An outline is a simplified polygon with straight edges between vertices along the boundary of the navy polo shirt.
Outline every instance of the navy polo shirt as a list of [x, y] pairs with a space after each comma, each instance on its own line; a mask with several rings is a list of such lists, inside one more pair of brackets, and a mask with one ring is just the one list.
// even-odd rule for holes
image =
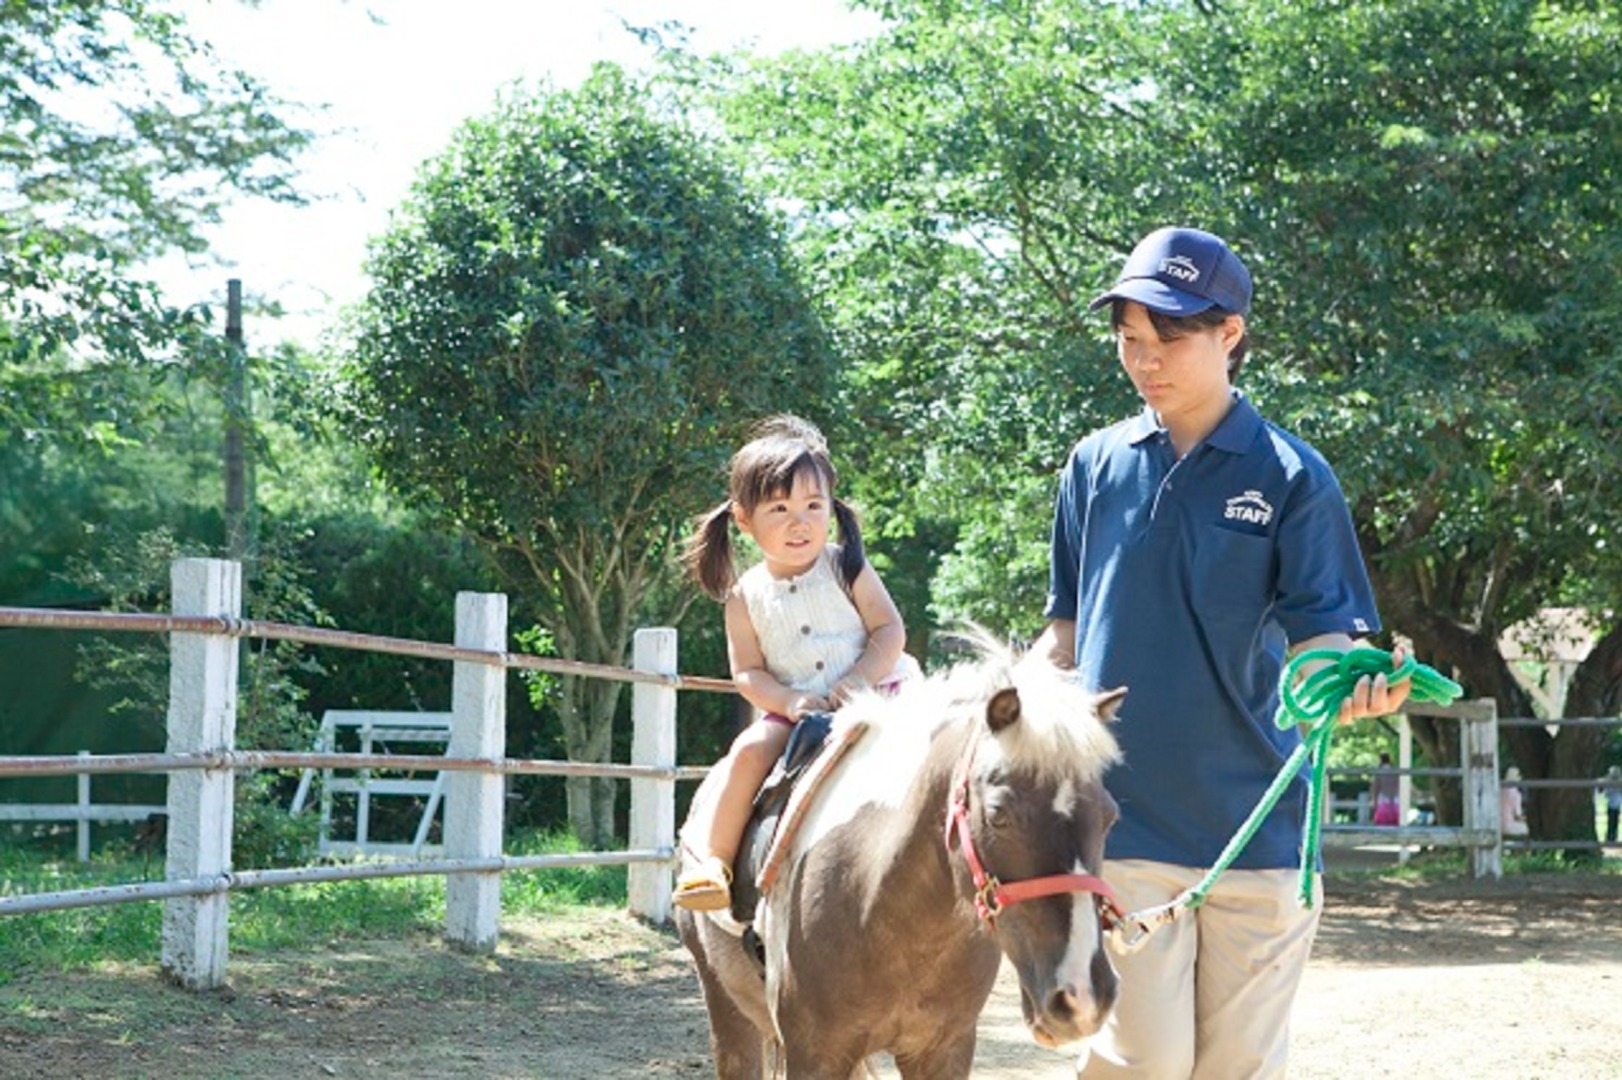
[[[1061, 478], [1055, 511], [1047, 617], [1076, 621], [1078, 672], [1095, 688], [1128, 687], [1115, 729], [1124, 754], [1105, 782], [1121, 806], [1121, 819], [1109, 837], [1107, 857], [1147, 859], [1194, 867], [1212, 865], [1302, 738], [1296, 729], [1276, 729], [1277, 685], [1289, 644], [1334, 631], [1357, 637], [1380, 628], [1346, 502], [1330, 466], [1310, 445], [1262, 418], [1237, 392], [1233, 406], [1215, 430], [1180, 460], [1152, 410], [1093, 434], [1076, 446]], [[1266, 870], [1298, 865], [1308, 780], [1303, 768], [1234, 866]]]

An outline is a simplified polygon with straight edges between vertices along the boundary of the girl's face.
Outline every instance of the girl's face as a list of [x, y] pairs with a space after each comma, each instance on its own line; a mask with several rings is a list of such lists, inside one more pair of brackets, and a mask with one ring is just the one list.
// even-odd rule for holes
[[734, 507], [734, 518], [740, 529], [750, 536], [761, 550], [767, 570], [773, 577], [784, 578], [798, 576], [811, 568], [828, 544], [832, 503], [824, 480], [817, 471], [807, 469], [796, 473], [790, 491], [765, 499], [747, 513], [740, 507]]
[[1245, 332], [1243, 318], [1234, 314], [1217, 326], [1195, 329], [1175, 339], [1161, 339], [1142, 304], [1131, 302], [1124, 304], [1116, 334], [1120, 362], [1144, 401], [1159, 414], [1162, 423], [1174, 428], [1180, 420], [1199, 419], [1214, 410], [1219, 416], [1226, 411], [1230, 398], [1229, 353]]

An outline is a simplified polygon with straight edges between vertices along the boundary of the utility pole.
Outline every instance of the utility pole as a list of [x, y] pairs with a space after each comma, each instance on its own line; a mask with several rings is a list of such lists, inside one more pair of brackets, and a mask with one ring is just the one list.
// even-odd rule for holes
[[251, 468], [246, 447], [246, 435], [251, 414], [247, 377], [243, 329], [241, 280], [228, 279], [226, 335], [227, 345], [227, 370], [225, 384], [224, 479], [225, 486], [224, 515], [228, 559], [250, 566], [255, 544], [251, 519]]

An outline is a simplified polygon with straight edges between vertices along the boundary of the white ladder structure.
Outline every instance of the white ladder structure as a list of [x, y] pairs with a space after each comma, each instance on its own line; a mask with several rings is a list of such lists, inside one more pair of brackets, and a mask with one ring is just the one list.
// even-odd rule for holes
[[[426, 843], [431, 827], [443, 801], [446, 773], [437, 771], [432, 778], [374, 776], [378, 769], [337, 770], [321, 769], [319, 851], [321, 855], [358, 856], [439, 854], [443, 845]], [[401, 744], [410, 744], [404, 753], [421, 754], [420, 744], [433, 744], [442, 751], [449, 744], [452, 713], [395, 712], [328, 710], [323, 715], [317, 741], [317, 752], [337, 752], [341, 733], [353, 732], [357, 747], [346, 749], [364, 754], [384, 753]], [[373, 798], [427, 798], [411, 842], [372, 839], [369, 831]], [[356, 797], [354, 839], [337, 839], [332, 836], [334, 796]], [[304, 769], [290, 809], [292, 814], [299, 814], [306, 805], [316, 769]]]

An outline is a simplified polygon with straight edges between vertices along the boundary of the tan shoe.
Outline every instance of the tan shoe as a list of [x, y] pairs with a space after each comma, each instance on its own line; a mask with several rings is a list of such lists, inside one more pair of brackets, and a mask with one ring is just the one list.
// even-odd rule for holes
[[717, 856], [710, 856], [701, 860], [687, 873], [678, 878], [672, 901], [678, 906], [695, 911], [712, 911], [725, 909], [731, 905], [731, 871], [727, 864]]

